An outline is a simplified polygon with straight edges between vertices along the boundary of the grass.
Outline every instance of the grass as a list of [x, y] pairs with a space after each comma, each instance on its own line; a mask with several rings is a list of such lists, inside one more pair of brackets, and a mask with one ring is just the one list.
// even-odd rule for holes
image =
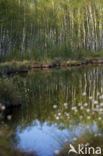
[[31, 61], [12, 61], [8, 62], [4, 62], [0, 63], [0, 72], [5, 72], [3, 73], [8, 72], [12, 71], [12, 72], [16, 70], [17, 71], [22, 70], [26, 70], [30, 69], [31, 63]]
[[53, 60], [54, 62], [56, 58], [57, 60], [57, 58], [63, 61], [64, 60], [73, 59], [73, 60], [90, 59], [98, 59], [103, 58], [103, 50], [95, 51], [88, 50], [82, 49], [75, 50], [74, 48], [74, 50], [70, 48], [70, 45], [65, 45], [65, 43], [62, 43], [64, 44], [53, 46], [55, 47], [43, 50], [39, 50], [35, 48], [27, 49], [24, 51], [20, 51], [20, 49], [13, 49], [13, 50], [8, 52], [5, 56], [1, 56], [0, 58], [0, 62], [4, 62], [17, 61], [22, 61], [26, 62], [24, 60], [32, 61], [36, 60], [34, 61], [41, 62], [47, 62]]
[[62, 46], [63, 47], [56, 47], [48, 51], [38, 51], [35, 49], [25, 51], [21, 57], [20, 51], [12, 52], [12, 53], [10, 52], [5, 58], [1, 58], [0, 69], [0, 73], [15, 72], [23, 71], [27, 71], [32, 68], [32, 65], [36, 63], [39, 64], [53, 64], [51, 63], [58, 64], [62, 64], [66, 65], [69, 64], [69, 65], [81, 63], [81, 61], [92, 60], [102, 60], [103, 58], [103, 50], [97, 52], [93, 51], [87, 51], [83, 49], [76, 51], [72, 51], [72, 50]]
[[15, 156], [13, 155], [18, 156], [36, 156], [36, 154], [32, 154], [21, 152], [20, 150], [16, 149], [15, 148], [11, 146], [10, 142], [10, 138], [12, 134], [13, 136], [13, 131], [11, 130], [10, 129], [7, 125], [0, 125], [0, 133], [1, 131], [0, 136], [0, 156]]

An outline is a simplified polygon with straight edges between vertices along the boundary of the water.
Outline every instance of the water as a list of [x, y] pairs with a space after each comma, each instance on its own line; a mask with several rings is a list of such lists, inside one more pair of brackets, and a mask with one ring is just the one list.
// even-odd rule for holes
[[[21, 108], [17, 108], [6, 112], [4, 115], [5, 118], [1, 119], [1, 132], [4, 131], [6, 124], [7, 130], [5, 134], [9, 133], [9, 139], [6, 138], [9, 142], [4, 142], [4, 146], [9, 147], [7, 146], [12, 146], [25, 152], [30, 152], [35, 153], [39, 156], [53, 156], [56, 151], [61, 151], [67, 143], [74, 143], [80, 139], [87, 134], [94, 136], [92, 137], [101, 136], [102, 138], [103, 110], [103, 67], [95, 67], [87, 66], [89, 67], [69, 68], [68, 69], [45, 71], [37, 72], [31, 71], [26, 75], [14, 75], [9, 77], [5, 77], [1, 78], [1, 81], [5, 79], [7, 81], [11, 81], [20, 94], [22, 102]], [[12, 118], [9, 122], [6, 117], [11, 114]], [[5, 140], [6, 134], [2, 138]]]

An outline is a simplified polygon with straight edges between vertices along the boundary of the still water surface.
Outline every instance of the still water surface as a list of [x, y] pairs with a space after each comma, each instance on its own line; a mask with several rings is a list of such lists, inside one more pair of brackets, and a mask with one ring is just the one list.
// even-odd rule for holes
[[21, 108], [11, 111], [12, 120], [4, 122], [9, 126], [12, 133], [9, 138], [9, 141], [11, 145], [23, 151], [28, 152], [35, 152], [39, 156], [53, 156], [56, 151], [61, 151], [66, 143], [73, 143], [78, 140], [84, 135], [89, 133], [91, 135], [98, 136], [102, 137], [103, 123], [103, 67], [89, 67], [85, 67], [66, 69], [61, 70], [47, 71], [37, 72], [31, 71], [26, 75], [16, 75], [8, 77], [13, 83], [19, 91], [22, 99], [22, 104]]

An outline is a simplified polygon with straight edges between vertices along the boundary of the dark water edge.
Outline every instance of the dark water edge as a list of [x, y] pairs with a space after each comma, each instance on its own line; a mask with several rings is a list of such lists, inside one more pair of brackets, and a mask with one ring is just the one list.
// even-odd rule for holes
[[5, 74], [9, 76], [9, 75], [20, 74], [27, 74], [31, 69], [36, 71], [43, 70], [48, 70], [57, 68], [61, 68], [74, 67], [82, 66], [83, 67], [89, 65], [98, 66], [96, 65], [101, 66], [103, 65], [103, 60], [101, 59], [96, 59], [86, 58], [82, 58], [84, 59], [74, 60], [70, 60], [72, 59], [62, 61], [60, 60], [55, 60], [39, 61], [26, 61], [28, 60], [20, 61], [15, 61], [0, 63], [0, 76], [3, 76]]
[[[98, 137], [102, 138], [102, 132], [103, 104], [103, 67], [84, 66], [86, 67], [71, 68], [59, 70], [40, 71], [36, 72], [30, 71], [25, 75], [14, 75], [2, 77], [0, 79], [1, 84], [6, 82], [9, 89], [10, 96], [4, 97], [5, 100], [9, 97], [9, 101], [17, 101], [19, 96], [21, 103], [21, 107], [4, 111], [0, 115], [1, 115], [0, 122], [1, 139], [0, 144], [0, 152], [4, 150], [10, 152], [11, 146], [20, 150], [24, 152], [31, 152], [35, 153], [39, 156], [50, 156], [54, 155], [59, 151], [63, 151], [65, 145], [69, 143], [75, 144], [85, 136], [89, 134], [92, 138]], [[4, 95], [8, 94], [8, 89]], [[6, 131], [5, 125], [8, 129]], [[1, 91], [3, 92], [3, 86]], [[89, 141], [89, 137], [86, 141]], [[97, 139], [98, 142], [101, 139]], [[11, 156], [11, 153], [7, 155]], [[4, 131], [6, 133], [3, 135]]]

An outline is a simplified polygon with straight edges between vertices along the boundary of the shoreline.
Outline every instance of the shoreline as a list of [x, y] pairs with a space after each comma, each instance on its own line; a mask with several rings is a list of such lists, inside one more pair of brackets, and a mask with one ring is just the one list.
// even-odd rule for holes
[[15, 61], [0, 63], [0, 75], [7, 74], [7, 75], [16, 74], [18, 73], [19, 74], [27, 73], [29, 70], [34, 69], [38, 70], [51, 69], [58, 68], [69, 67], [73, 67], [82, 66], [91, 65], [95, 66], [97, 65], [102, 66], [103, 64], [103, 59], [97, 59], [99, 60], [92, 59], [88, 59], [86, 60], [70, 60], [62, 62], [57, 62], [45, 63], [41, 63], [33, 61]]

